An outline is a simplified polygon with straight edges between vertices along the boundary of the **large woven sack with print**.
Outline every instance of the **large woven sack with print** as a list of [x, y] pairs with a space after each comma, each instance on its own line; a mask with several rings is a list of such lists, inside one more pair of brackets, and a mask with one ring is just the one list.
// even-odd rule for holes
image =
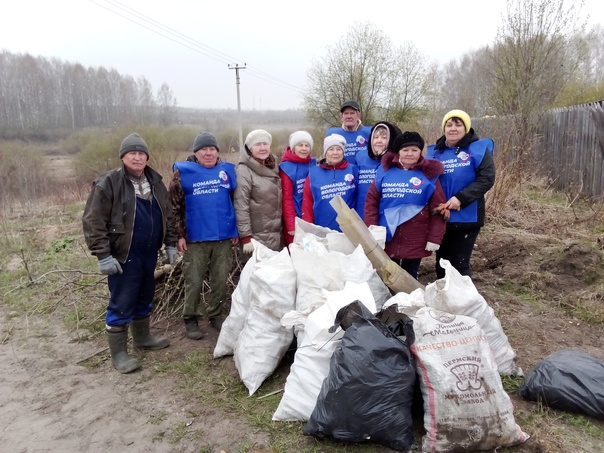
[[491, 352], [487, 337], [474, 318], [447, 313], [430, 307], [418, 309], [412, 316], [416, 342], [410, 347], [416, 360], [424, 406], [424, 426], [426, 433], [422, 440], [423, 453], [460, 452], [494, 449], [523, 443], [528, 437], [515, 422], [511, 400], [503, 388], [497, 365]]
[[427, 285], [425, 289], [425, 305], [452, 314], [474, 317], [486, 335], [500, 373], [504, 375], [522, 375], [524, 371], [516, 364], [516, 353], [511, 346], [499, 320], [490, 306], [476, 288], [469, 276], [463, 276], [452, 266], [448, 260], [440, 259], [440, 265], [445, 271], [445, 277]]

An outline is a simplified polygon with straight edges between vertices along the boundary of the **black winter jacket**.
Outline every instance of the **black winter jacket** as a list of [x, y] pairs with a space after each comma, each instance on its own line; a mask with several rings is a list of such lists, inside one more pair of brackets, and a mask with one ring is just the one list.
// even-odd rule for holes
[[[447, 230], [470, 229], [484, 226], [485, 220], [485, 200], [484, 195], [494, 184], [496, 172], [493, 158], [490, 152], [485, 152], [484, 156], [481, 163], [476, 170], [476, 180], [454, 195], [459, 200], [462, 208], [478, 200], [478, 221], [474, 223], [447, 222]], [[470, 144], [480, 139], [472, 127], [469, 132], [456, 144], [455, 149], [460, 150], [467, 149]], [[443, 135], [435, 143], [435, 150], [441, 153], [447, 148], [445, 136]]]

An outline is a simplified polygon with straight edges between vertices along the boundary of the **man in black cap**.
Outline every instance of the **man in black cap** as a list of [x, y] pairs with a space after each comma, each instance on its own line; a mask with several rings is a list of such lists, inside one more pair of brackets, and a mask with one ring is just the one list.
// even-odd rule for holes
[[358, 103], [353, 100], [348, 100], [343, 103], [340, 109], [340, 119], [342, 123], [342, 127], [329, 128], [326, 133], [326, 137], [333, 134], [338, 134], [344, 136], [347, 142], [344, 157], [350, 164], [356, 164], [356, 154], [362, 150], [366, 151], [371, 131], [371, 127], [363, 125], [361, 121], [361, 109]]
[[168, 193], [161, 176], [147, 165], [149, 150], [144, 140], [137, 133], [132, 133], [122, 141], [119, 154], [123, 166], [106, 173], [94, 182], [83, 215], [83, 230], [86, 243], [92, 254], [97, 257], [100, 272], [108, 277], [110, 296], [106, 314], [106, 330], [112, 362], [115, 368], [122, 373], [129, 373], [140, 367], [138, 360], [129, 356], [127, 351], [128, 325], [131, 328], [134, 348], [156, 350], [169, 346], [169, 340], [156, 338], [150, 334], [150, 315], [155, 288], [154, 273], [160, 249], [164, 243], [169, 262], [173, 263], [177, 258], [176, 235], [172, 227], [172, 207]]

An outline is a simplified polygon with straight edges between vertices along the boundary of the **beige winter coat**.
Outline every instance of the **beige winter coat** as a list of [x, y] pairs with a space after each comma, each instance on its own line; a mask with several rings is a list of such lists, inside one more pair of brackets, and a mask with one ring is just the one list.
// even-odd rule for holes
[[240, 238], [245, 238], [250, 236], [272, 250], [279, 251], [283, 248], [282, 231], [282, 198], [281, 183], [275, 156], [271, 154], [271, 158], [275, 160], [275, 167], [271, 169], [261, 164], [250, 156], [244, 149], [240, 154], [240, 161], [236, 168], [237, 184], [234, 193], [234, 204], [237, 221], [237, 226]]

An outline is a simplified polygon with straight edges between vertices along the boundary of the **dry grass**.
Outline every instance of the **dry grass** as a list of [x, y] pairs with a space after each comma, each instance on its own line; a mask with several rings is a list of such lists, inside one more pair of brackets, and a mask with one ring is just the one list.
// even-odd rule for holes
[[[494, 306], [510, 339], [522, 359], [531, 364], [548, 351], [567, 344], [586, 347], [601, 344], [604, 316], [601, 309], [604, 298], [604, 286], [600, 273], [590, 284], [586, 277], [599, 263], [592, 264], [588, 258], [599, 256], [598, 239], [604, 237], [604, 203], [585, 199], [572, 193], [562, 194], [553, 192], [545, 180], [534, 179], [521, 187], [509, 188], [505, 197], [494, 199], [489, 196], [489, 218], [474, 256], [481, 264], [475, 267], [477, 286]], [[81, 216], [87, 189], [67, 184], [59, 190], [44, 193], [46, 198], [6, 207], [1, 218], [0, 251], [0, 295], [12, 318], [42, 314], [64, 322], [76, 341], [88, 340], [103, 331], [104, 312], [108, 295], [105, 278], [99, 275], [96, 262], [86, 250], [81, 233]], [[212, 361], [210, 351], [191, 355], [190, 347], [166, 361], [156, 363], [159, 370], [174, 374], [175, 390], [196, 395], [215, 412], [244, 417], [252, 421], [254, 428], [270, 434], [272, 451], [329, 452], [386, 452], [382, 447], [372, 445], [358, 446], [329, 441], [319, 442], [301, 436], [300, 424], [275, 424], [270, 419], [279, 401], [278, 396], [258, 401], [245, 398], [235, 369], [222, 363], [218, 366]], [[517, 423], [531, 435], [531, 440], [521, 447], [498, 449], [498, 453], [539, 453], [604, 452], [603, 424], [586, 417], [572, 416], [538, 405], [517, 400], [514, 389], [508, 388], [509, 393], [515, 398]], [[182, 310], [183, 286], [181, 264], [177, 264], [158, 284], [155, 308], [156, 320], [176, 324]], [[228, 284], [233, 291], [242, 265], [234, 248], [233, 265]], [[284, 379], [284, 373], [268, 382], [266, 391], [281, 388]], [[0, 344], [10, 341], [11, 331], [7, 330], [0, 333]], [[577, 253], [570, 248], [574, 243], [582, 246]], [[219, 392], [212, 377], [219, 378]], [[175, 429], [173, 438], [183, 433]], [[225, 161], [236, 157], [226, 154]], [[207, 284], [202, 295], [207, 296]], [[245, 451], [254, 451], [251, 445]]]

